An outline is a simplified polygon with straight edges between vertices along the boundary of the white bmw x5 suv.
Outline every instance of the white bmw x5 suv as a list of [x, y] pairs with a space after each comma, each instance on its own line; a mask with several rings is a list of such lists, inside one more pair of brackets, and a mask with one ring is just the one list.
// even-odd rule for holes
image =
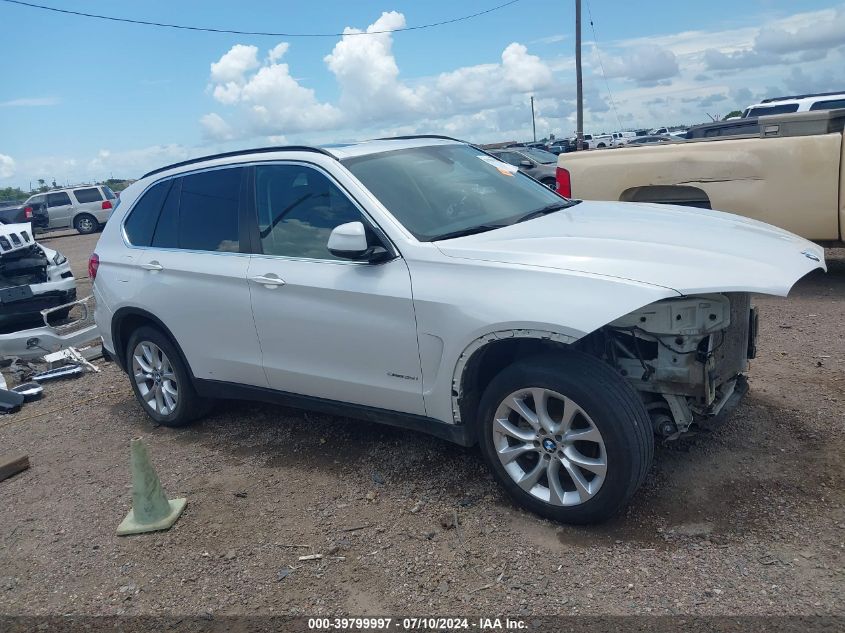
[[657, 205], [570, 200], [469, 144], [442, 137], [407, 137], [325, 148], [285, 147], [234, 152], [179, 163], [151, 172], [125, 191], [89, 262], [104, 347], [126, 371], [141, 407], [159, 424], [181, 426], [205, 414], [215, 398], [251, 398], [391, 424], [480, 448], [496, 478], [518, 503], [544, 516], [573, 524], [605, 520], [625, 505], [643, 481], [652, 460], [655, 435], [673, 438], [726, 412], [746, 389], [744, 375], [755, 348], [756, 318], [749, 292], [785, 295], [798, 279], [824, 264], [822, 248], [767, 224], [715, 211]]

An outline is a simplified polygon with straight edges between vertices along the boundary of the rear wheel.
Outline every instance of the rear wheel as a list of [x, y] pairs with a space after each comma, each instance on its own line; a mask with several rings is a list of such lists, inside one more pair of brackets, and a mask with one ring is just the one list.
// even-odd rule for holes
[[131, 335], [126, 352], [126, 364], [133, 390], [139, 403], [150, 418], [162, 425], [176, 427], [185, 425], [206, 414], [210, 409], [210, 403], [197, 395], [190, 378], [189, 372], [176, 348], [165, 335], [155, 328], [144, 326], [139, 328]]
[[555, 179], [553, 178], [547, 178], [540, 181], [545, 185], [548, 187], [553, 190], [557, 190], [557, 183]]
[[74, 220], [74, 228], [81, 234], [90, 234], [95, 232], [99, 227], [98, 221], [91, 214], [79, 214]]
[[547, 518], [567, 523], [582, 524], [599, 522], [613, 516], [625, 506], [644, 479], [653, 457], [653, 436], [647, 412], [635, 391], [609, 367], [593, 357], [576, 352], [537, 356], [520, 361], [502, 371], [487, 387], [480, 403], [479, 434], [482, 451], [497, 480], [520, 505]]

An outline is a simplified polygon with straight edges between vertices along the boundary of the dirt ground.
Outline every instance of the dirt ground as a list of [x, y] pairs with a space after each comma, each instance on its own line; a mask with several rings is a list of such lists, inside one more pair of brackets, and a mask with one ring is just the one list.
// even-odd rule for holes
[[[101, 363], [102, 373], [46, 386], [44, 399], [0, 420], [0, 453], [27, 453], [32, 468], [0, 484], [0, 614], [141, 614], [145, 615], [318, 614], [506, 614], [845, 614], [845, 468], [845, 249], [828, 252], [830, 272], [803, 280], [788, 299], [757, 297], [761, 320], [759, 353], [750, 373], [751, 392], [729, 422], [717, 430], [658, 449], [649, 478], [624, 515], [599, 527], [573, 528], [550, 523], [517, 509], [494, 484], [476, 449], [463, 449], [427, 436], [366, 423], [243, 402], [222, 403], [205, 421], [181, 431], [154, 427], [135, 402], [127, 378], [113, 365]], [[172, 497], [188, 497], [187, 511], [169, 532], [121, 538], [114, 531], [130, 507], [129, 439], [145, 436], [166, 492]], [[84, 296], [87, 258], [98, 236], [71, 236], [49, 238], [46, 243], [70, 257]], [[298, 562], [305, 554], [324, 554], [322, 560]]]

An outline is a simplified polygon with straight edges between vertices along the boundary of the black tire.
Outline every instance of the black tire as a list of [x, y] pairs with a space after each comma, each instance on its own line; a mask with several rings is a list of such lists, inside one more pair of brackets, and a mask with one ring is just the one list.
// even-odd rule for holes
[[[126, 367], [132, 389], [142, 409], [152, 420], [161, 425], [171, 427], [179, 427], [187, 425], [205, 415], [211, 410], [212, 402], [199, 396], [194, 388], [189, 371], [182, 360], [182, 356], [170, 339], [159, 330], [150, 326], [142, 326], [134, 331], [129, 338], [126, 350]], [[178, 389], [178, 395], [175, 408], [166, 416], [154, 410], [144, 399], [133, 373], [133, 351], [143, 342], [150, 342], [159, 348], [166, 356], [173, 371]]]
[[553, 178], [547, 178], [542, 180], [541, 179], [541, 183], [545, 185], [554, 191], [556, 191], [557, 187], [557, 181]]
[[91, 234], [95, 232], [99, 229], [99, 224], [94, 216], [86, 213], [82, 213], [74, 218], [74, 229], [81, 234]]
[[[518, 361], [501, 372], [489, 383], [480, 401], [477, 422], [480, 448], [496, 479], [519, 505], [546, 518], [569, 524], [589, 524], [604, 521], [622, 510], [643, 482], [651, 465], [654, 451], [654, 438], [648, 414], [640, 398], [632, 387], [606, 364], [591, 356], [574, 350], [562, 353], [544, 354]], [[604, 444], [607, 467], [603, 482], [591, 498], [576, 505], [554, 505], [536, 497], [519, 487], [500, 461], [494, 443], [493, 433], [494, 417], [502, 401], [513, 393], [526, 388], [548, 389], [570, 398], [586, 413], [600, 433]], [[538, 448], [538, 461], [546, 457]]]

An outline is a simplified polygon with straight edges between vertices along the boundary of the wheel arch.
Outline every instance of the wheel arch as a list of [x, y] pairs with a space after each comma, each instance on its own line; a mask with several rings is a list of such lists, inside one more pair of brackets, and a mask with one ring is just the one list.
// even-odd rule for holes
[[158, 317], [146, 310], [136, 307], [124, 307], [117, 310], [112, 318], [111, 327], [112, 339], [115, 350], [115, 356], [119, 366], [126, 371], [127, 367], [126, 348], [133, 331], [144, 326], [152, 326], [159, 330], [168, 338], [175, 348], [188, 371], [193, 382], [195, 377], [190, 365], [181, 347], [172, 332]]
[[579, 339], [575, 336], [547, 330], [535, 329], [506, 329], [488, 333], [478, 337], [468, 344], [458, 358], [453, 371], [451, 389], [453, 423], [475, 425], [476, 421], [475, 416], [481, 395], [487, 384], [505, 367], [519, 358], [550, 350], [564, 350]]
[[710, 199], [707, 193], [701, 188], [687, 185], [650, 185], [627, 188], [620, 196], [619, 200], [625, 202], [647, 202], [687, 206], [712, 209]]

